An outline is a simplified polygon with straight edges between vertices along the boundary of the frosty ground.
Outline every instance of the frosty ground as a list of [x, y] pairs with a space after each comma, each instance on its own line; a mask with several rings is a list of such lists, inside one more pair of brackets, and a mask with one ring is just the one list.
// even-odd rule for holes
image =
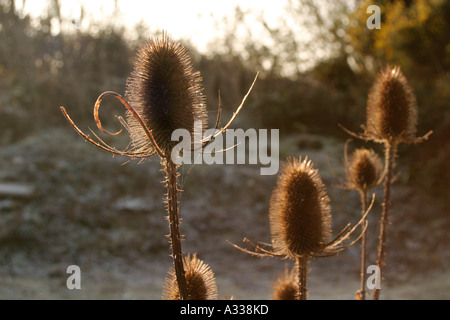
[[[52, 130], [2, 147], [0, 153], [0, 182], [29, 186], [33, 192], [26, 196], [0, 196], [0, 299], [160, 299], [165, 276], [172, 264], [167, 239], [168, 228], [162, 199], [164, 195], [163, 177], [158, 158], [139, 163], [105, 153], [84, 142], [68, 128]], [[272, 286], [277, 276], [293, 265], [291, 261], [252, 257], [233, 248], [229, 242], [241, 245], [244, 236], [254, 241], [270, 242], [268, 211], [271, 192], [275, 186], [276, 176], [261, 176], [258, 165], [185, 165], [180, 170], [182, 231], [185, 235], [182, 249], [187, 253], [197, 252], [199, 257], [210, 265], [216, 276], [219, 298], [252, 299], [270, 299]], [[450, 260], [449, 233], [450, 219], [444, 205], [419, 188], [399, 178], [393, 189], [391, 222], [388, 237], [388, 264], [382, 287], [382, 299], [450, 299], [450, 276], [448, 269]], [[280, 148], [281, 160], [288, 156], [308, 156], [319, 170], [331, 199], [334, 235], [348, 223], [355, 223], [360, 215], [359, 194], [337, 187], [344, 178], [343, 155], [344, 142], [333, 138], [310, 135], [282, 137]], [[353, 299], [359, 287], [359, 243], [338, 256], [313, 260], [310, 265], [308, 288], [310, 299]], [[369, 218], [368, 241], [370, 264], [375, 264], [379, 214], [381, 210], [382, 189], [376, 189], [376, 205]], [[81, 290], [68, 290], [66, 267], [75, 264], [81, 267]]]

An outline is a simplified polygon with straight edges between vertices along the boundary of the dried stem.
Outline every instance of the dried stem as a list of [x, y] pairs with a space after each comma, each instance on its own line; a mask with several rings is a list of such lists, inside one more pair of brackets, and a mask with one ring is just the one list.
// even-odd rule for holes
[[[381, 280], [385, 263], [386, 249], [386, 238], [388, 221], [390, 206], [391, 188], [395, 155], [396, 155], [397, 143], [393, 141], [385, 141], [385, 152], [386, 174], [384, 185], [384, 199], [382, 212], [380, 224], [380, 229], [378, 249], [378, 255], [377, 266], [379, 269], [380, 274], [379, 275]], [[375, 289], [374, 291], [373, 300], [378, 300], [380, 293], [381, 289]]]
[[307, 273], [308, 257], [306, 256], [298, 256], [297, 259], [298, 274], [299, 284], [299, 300], [306, 300], [307, 298]]
[[170, 156], [162, 159], [164, 170], [166, 174], [167, 200], [167, 208], [170, 232], [170, 241], [171, 245], [173, 262], [181, 300], [188, 300], [188, 293], [184, 267], [183, 264], [181, 242], [181, 235], [179, 226], [180, 224], [178, 208], [178, 197], [177, 176], [178, 178], [177, 165], [173, 163]]
[[152, 146], [160, 157], [165, 157], [164, 153], [161, 150], [157, 144], [154, 137], [152, 133], [148, 128], [138, 113], [121, 95], [115, 92], [111, 91], [104, 92], [98, 97], [94, 107], [94, 118], [96, 122], [97, 126], [101, 131], [110, 135], [118, 135], [122, 130], [115, 133], [111, 133], [104, 129], [101, 123], [99, 116], [99, 111], [100, 105], [104, 97], [108, 95], [112, 95], [117, 99], [128, 109], [144, 130], [144, 131]]
[[[361, 300], [365, 300], [365, 279], [366, 271], [365, 267], [366, 253], [366, 232], [364, 232], [361, 241], [362, 241], [361, 246], [361, 284], [359, 293], [359, 297]], [[361, 196], [362, 212], [362, 216], [366, 212], [367, 202], [367, 194], [366, 190], [361, 190], [360, 194]], [[363, 229], [367, 218], [364, 219], [364, 225], [363, 223], [362, 227]]]

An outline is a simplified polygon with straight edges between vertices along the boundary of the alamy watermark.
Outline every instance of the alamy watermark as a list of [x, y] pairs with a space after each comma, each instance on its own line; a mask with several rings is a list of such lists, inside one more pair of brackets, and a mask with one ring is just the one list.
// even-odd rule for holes
[[367, 8], [366, 12], [367, 14], [371, 14], [368, 18], [366, 22], [366, 25], [368, 29], [381, 29], [381, 10], [379, 6], [375, 5], [371, 5]]
[[66, 272], [66, 273], [71, 274], [67, 279], [66, 281], [66, 285], [69, 290], [77, 289], [80, 290], [81, 288], [81, 270], [79, 266], [75, 265], [71, 265], [67, 267]]
[[381, 289], [381, 281], [380, 268], [376, 265], [371, 265], [367, 267], [367, 274], [372, 274], [367, 278], [366, 283], [367, 288], [371, 290], [376, 289]]
[[172, 141], [179, 142], [172, 150], [171, 159], [176, 164], [260, 164], [264, 166], [260, 168], [260, 175], [274, 175], [278, 173], [279, 167], [279, 129], [270, 129], [270, 144], [269, 141], [269, 131], [266, 129], [248, 129], [245, 131], [242, 129], [228, 129], [223, 133], [218, 135], [202, 149], [203, 142], [208, 141], [212, 135], [215, 135], [217, 129], [208, 129], [203, 133], [201, 121], [195, 121], [193, 135], [186, 129], [178, 129], [173, 131], [171, 138]]

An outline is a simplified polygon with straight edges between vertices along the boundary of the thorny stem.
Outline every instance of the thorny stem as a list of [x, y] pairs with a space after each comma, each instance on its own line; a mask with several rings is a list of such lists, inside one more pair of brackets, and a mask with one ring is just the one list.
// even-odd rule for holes
[[299, 300], [307, 300], [307, 287], [306, 283], [307, 279], [307, 271], [308, 257], [306, 256], [298, 256], [297, 259], [298, 276], [299, 280]]
[[166, 173], [167, 201], [167, 207], [170, 231], [170, 239], [172, 254], [176, 277], [180, 295], [180, 300], [188, 300], [188, 293], [185, 272], [183, 264], [181, 242], [181, 235], [179, 226], [180, 224], [178, 208], [178, 203], [177, 194], [178, 196], [177, 178], [178, 174], [177, 169], [177, 165], [173, 163], [170, 156], [162, 160], [165, 173]]
[[[388, 219], [390, 207], [391, 186], [392, 182], [394, 160], [396, 152], [397, 143], [393, 141], [387, 141], [385, 144], [385, 152], [386, 172], [386, 176], [384, 184], [384, 199], [382, 212], [380, 224], [380, 231], [378, 249], [378, 255], [377, 266], [379, 269], [380, 274], [379, 275], [380, 279], [382, 279], [383, 269], [385, 264], [386, 248], [386, 238]], [[377, 288], [374, 291], [373, 300], [378, 300], [380, 293], [381, 289]]]
[[[366, 273], [365, 269], [366, 251], [366, 232], [364, 232], [361, 241], [362, 241], [361, 246], [361, 282], [360, 293], [359, 291], [360, 296], [359, 296], [361, 300], [365, 300], [365, 277]], [[367, 194], [366, 190], [361, 190], [360, 195], [361, 195], [362, 211], [363, 216], [367, 209], [366, 210], [367, 204]], [[365, 218], [363, 224], [361, 228], [364, 228], [365, 222], [367, 218]]]

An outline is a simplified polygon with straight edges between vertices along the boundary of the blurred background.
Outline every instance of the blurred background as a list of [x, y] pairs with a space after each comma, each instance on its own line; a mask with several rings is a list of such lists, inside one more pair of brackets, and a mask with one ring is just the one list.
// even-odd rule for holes
[[[382, 299], [450, 299], [449, 196], [450, 160], [450, 2], [445, 0], [387, 1], [321, 1], [299, 0], [269, 1], [132, 1], [0, 0], [0, 299], [160, 299], [165, 275], [172, 264], [167, 240], [168, 226], [165, 220], [163, 176], [157, 158], [142, 163], [110, 155], [84, 142], [65, 121], [59, 109], [63, 105], [81, 129], [95, 128], [91, 110], [100, 92], [111, 90], [123, 94], [137, 48], [149, 37], [160, 35], [163, 30], [188, 48], [195, 68], [201, 72], [207, 100], [210, 126], [214, 125], [220, 91], [225, 120], [240, 102], [258, 71], [260, 76], [234, 127], [280, 129], [280, 161], [289, 156], [309, 156], [319, 170], [332, 201], [334, 233], [339, 232], [348, 222], [355, 223], [360, 215], [359, 194], [339, 187], [345, 179], [343, 152], [347, 135], [337, 124], [358, 132], [364, 123], [367, 94], [379, 69], [388, 64], [400, 65], [417, 97], [419, 114], [418, 135], [434, 130], [429, 141], [416, 145], [401, 145], [396, 169], [400, 173], [393, 188], [392, 211], [388, 234], [387, 264]], [[245, 236], [255, 241], [270, 242], [268, 212], [270, 196], [277, 176], [260, 176], [258, 165], [198, 165], [181, 167], [181, 209], [184, 252], [195, 252], [215, 271], [220, 297], [233, 296], [237, 299], [270, 299], [272, 282], [291, 262], [250, 257], [231, 247], [226, 240], [239, 244]], [[309, 290], [311, 299], [352, 299], [359, 286], [359, 248], [358, 244], [336, 257], [315, 260], [311, 263]], [[375, 263], [382, 190], [375, 190], [377, 201], [369, 219], [369, 264]], [[112, 99], [104, 102], [102, 118], [109, 128], [120, 128], [115, 115], [124, 114], [121, 106]], [[68, 290], [66, 268], [75, 263], [82, 271], [81, 290]], [[373, 3], [381, 8], [381, 29], [367, 29], [367, 9]], [[115, 145], [127, 145], [127, 135], [104, 139]], [[365, 144], [381, 154], [381, 145]], [[351, 149], [364, 144], [354, 140]]]

